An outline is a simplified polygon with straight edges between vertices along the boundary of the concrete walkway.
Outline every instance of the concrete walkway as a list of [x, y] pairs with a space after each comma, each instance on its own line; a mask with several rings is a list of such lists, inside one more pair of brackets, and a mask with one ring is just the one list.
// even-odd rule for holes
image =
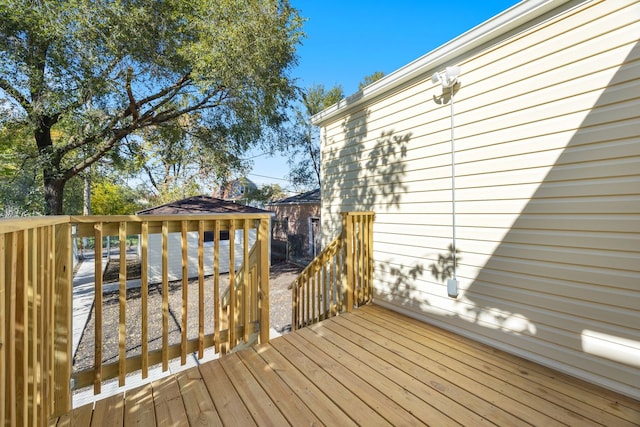
[[[72, 354], [75, 356], [82, 334], [91, 313], [95, 297], [95, 266], [93, 254], [85, 254], [85, 260], [81, 261], [73, 277], [73, 291], [72, 296], [73, 300], [72, 331], [73, 329], [72, 340]], [[103, 273], [107, 263], [107, 257], [103, 257], [102, 261]]]

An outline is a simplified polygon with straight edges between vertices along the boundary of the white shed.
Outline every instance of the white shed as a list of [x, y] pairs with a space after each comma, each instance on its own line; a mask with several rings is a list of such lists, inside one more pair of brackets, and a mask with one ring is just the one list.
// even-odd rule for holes
[[[313, 120], [321, 127], [323, 236], [331, 238], [340, 230], [340, 211], [371, 210], [377, 214], [374, 226], [375, 302], [640, 400], [640, 3], [636, 0], [581, 1], [531, 0], [520, 3], [320, 113]], [[450, 295], [448, 280], [457, 279], [457, 297]], [[455, 243], [458, 264], [454, 270], [451, 248]]]
[[[139, 211], [137, 215], [181, 215], [247, 213], [269, 213], [268, 211], [208, 196], [195, 196]], [[150, 234], [148, 240], [148, 277], [149, 283], [159, 283], [162, 279], [162, 234]], [[182, 276], [182, 248], [180, 232], [170, 232], [168, 236], [168, 276], [170, 281], [180, 280]], [[188, 267], [188, 278], [198, 277], [198, 231], [189, 231], [187, 235]], [[204, 269], [205, 275], [213, 275], [213, 262], [212, 264], [215, 237], [213, 231], [207, 230], [204, 235], [204, 258], [210, 262], [204, 262]], [[220, 273], [229, 273], [229, 250], [230, 238], [228, 231], [221, 231], [219, 236], [220, 242], [220, 256], [219, 261]], [[236, 228], [234, 236], [234, 263], [236, 269], [240, 267], [243, 261], [244, 250], [243, 246], [244, 238], [244, 231]], [[257, 229], [249, 229], [249, 246], [252, 247], [257, 238]]]

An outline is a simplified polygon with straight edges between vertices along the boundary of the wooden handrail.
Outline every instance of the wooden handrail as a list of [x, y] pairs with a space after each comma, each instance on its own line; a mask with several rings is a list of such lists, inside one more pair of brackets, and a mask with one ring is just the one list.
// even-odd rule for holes
[[374, 212], [344, 212], [342, 216], [342, 230], [339, 236], [326, 246], [310, 263], [292, 283], [292, 329], [295, 330], [337, 315], [343, 312], [349, 312], [355, 307], [369, 303], [373, 297], [373, 256], [372, 251], [373, 243], [372, 239]]
[[[123, 386], [127, 374], [139, 370], [143, 378], [147, 377], [150, 364], [159, 363], [167, 370], [169, 358], [180, 357], [185, 364], [186, 354], [195, 352], [202, 358], [207, 347], [224, 352], [255, 337], [263, 343], [269, 339], [269, 214], [222, 214], [218, 215], [132, 216], [69, 216], [0, 220], [0, 418], [3, 424], [46, 425], [50, 417], [68, 412], [71, 408], [71, 382], [78, 388], [93, 385], [96, 394], [105, 380], [116, 377]], [[92, 238], [97, 242], [94, 263], [94, 313], [95, 325], [94, 366], [72, 374], [72, 320], [73, 239]], [[107, 236], [118, 236], [121, 257], [118, 287], [118, 356], [115, 362], [103, 363], [102, 263], [102, 239]], [[127, 279], [126, 238], [137, 234], [140, 240], [141, 280], [141, 355], [127, 356], [129, 345], [127, 310], [131, 303], [126, 297]], [[162, 347], [154, 351], [149, 350], [150, 333], [148, 299], [150, 250], [160, 249], [161, 279]], [[182, 295], [179, 342], [169, 344], [169, 299], [169, 261], [174, 258], [181, 259]], [[196, 322], [188, 323], [189, 301], [187, 273], [191, 273], [187, 258], [197, 258], [197, 318]], [[228, 315], [220, 303], [221, 265], [228, 261], [231, 293]], [[213, 319], [205, 319], [204, 296], [212, 292], [214, 302]], [[227, 253], [220, 247], [220, 231], [229, 231], [231, 245]], [[205, 250], [204, 235], [207, 230], [214, 233], [213, 247]], [[234, 251], [235, 230], [242, 230], [241, 251]], [[255, 241], [249, 249], [249, 233], [255, 229]], [[171, 233], [179, 234], [179, 243], [169, 242]], [[243, 266], [236, 270], [234, 261], [241, 257]], [[205, 331], [205, 320], [211, 324], [213, 331]], [[197, 330], [197, 339], [187, 332]], [[210, 284], [205, 282], [205, 276], [211, 276]], [[152, 235], [158, 241], [150, 245]]]

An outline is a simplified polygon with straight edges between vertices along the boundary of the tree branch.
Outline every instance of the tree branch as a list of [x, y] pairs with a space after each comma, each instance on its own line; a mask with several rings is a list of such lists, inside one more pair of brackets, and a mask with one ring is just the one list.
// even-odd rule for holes
[[30, 116], [32, 112], [32, 106], [28, 99], [25, 97], [17, 90], [4, 78], [0, 78], [0, 89], [4, 90], [7, 94], [13, 98], [25, 111]]
[[158, 192], [159, 190], [159, 188], [157, 183], [153, 176], [153, 174], [150, 168], [145, 164], [143, 164], [142, 167], [147, 173], [148, 176], [151, 184]]
[[134, 121], [139, 119], [139, 114], [137, 109], [136, 102], [131, 89], [131, 84], [133, 77], [133, 70], [132, 66], [127, 68], [126, 85], [126, 89], [129, 101], [129, 105], [128, 110], [132, 117]]

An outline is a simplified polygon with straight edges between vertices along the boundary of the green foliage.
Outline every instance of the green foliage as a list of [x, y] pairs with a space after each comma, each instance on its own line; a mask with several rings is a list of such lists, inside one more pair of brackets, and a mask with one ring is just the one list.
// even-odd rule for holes
[[[63, 189], [69, 180], [100, 160], [108, 160], [113, 167], [135, 168], [145, 163], [146, 136], [155, 136], [149, 143], [175, 145], [184, 135], [166, 137], [165, 132], [190, 132], [188, 138], [201, 140], [192, 149], [220, 159], [233, 158], [256, 142], [271, 144], [278, 140], [288, 104], [295, 96], [295, 89], [287, 73], [296, 62], [295, 50], [301, 38], [302, 19], [286, 0], [130, 0], [126, 1], [86, 0], [49, 1], [6, 0], [0, 6], [0, 124], [22, 122], [33, 136], [28, 144], [17, 148], [24, 159], [35, 152], [37, 162], [31, 166], [40, 169], [48, 213], [62, 213]], [[228, 164], [218, 162], [213, 169], [220, 173]]]
[[28, 134], [28, 128], [22, 123], [13, 123], [5, 126], [0, 126], [0, 217], [10, 217], [42, 214], [44, 210], [42, 192], [37, 183], [41, 176], [27, 165], [33, 164], [34, 152], [22, 151], [32, 136]]
[[141, 199], [141, 194], [127, 186], [114, 180], [102, 179], [92, 185], [91, 213], [95, 215], [133, 215], [136, 211], [141, 210], [143, 206], [140, 201]]
[[248, 193], [246, 198], [242, 202], [252, 206], [263, 208], [268, 203], [272, 201], [280, 199], [286, 196], [283, 190], [279, 184], [271, 184], [269, 185], [263, 185], [262, 187], [253, 189]]
[[342, 87], [338, 85], [328, 89], [321, 85], [314, 85], [302, 93], [302, 105], [296, 109], [296, 136], [287, 147], [286, 151], [289, 158], [290, 171], [289, 176], [295, 186], [301, 189], [311, 189], [320, 187], [320, 146], [318, 129], [311, 124], [311, 117], [338, 102], [344, 97]]
[[365, 76], [362, 82], [359, 83], [359, 88], [357, 89], [362, 90], [367, 86], [379, 80], [383, 77], [384, 77], [384, 73], [380, 71], [376, 71], [370, 75]]

